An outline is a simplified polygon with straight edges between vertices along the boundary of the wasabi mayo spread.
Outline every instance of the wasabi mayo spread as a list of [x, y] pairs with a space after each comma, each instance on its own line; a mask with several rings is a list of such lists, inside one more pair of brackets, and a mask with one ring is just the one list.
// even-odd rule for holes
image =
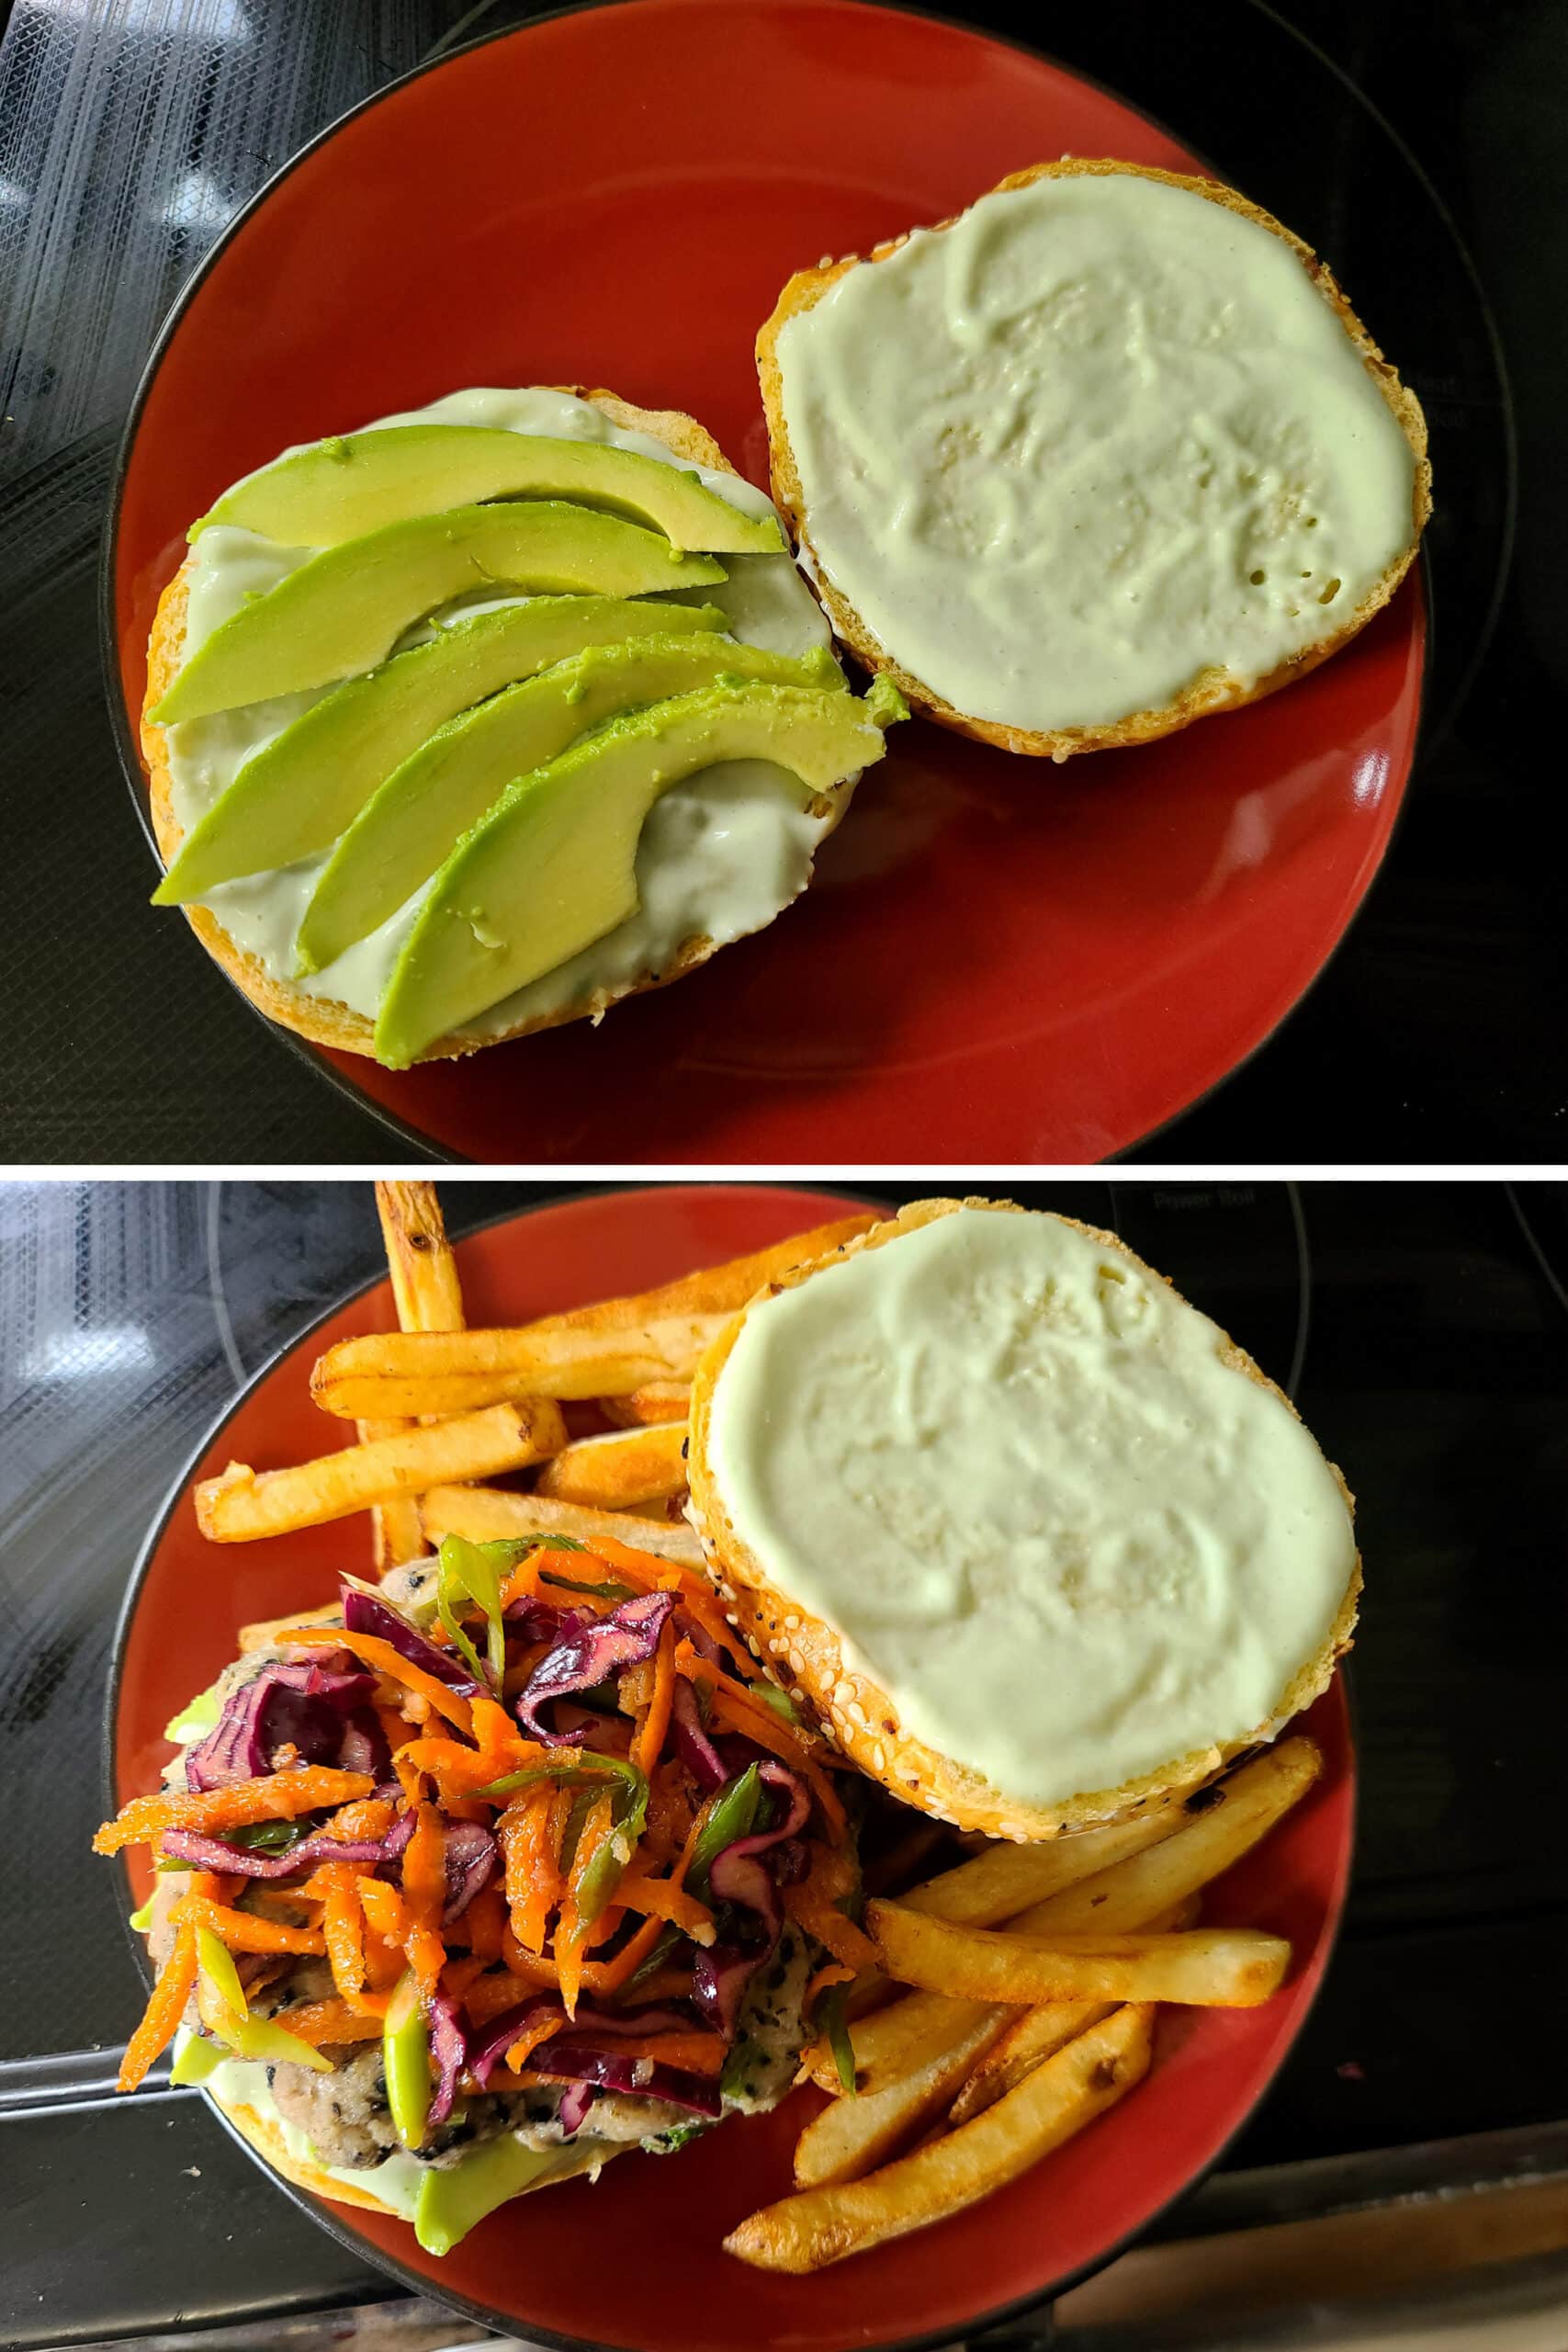
[[1138, 176], [1074, 175], [984, 197], [948, 229], [917, 232], [888, 259], [854, 266], [777, 334], [783, 414], [799, 476], [808, 552], [890, 657], [962, 714], [1029, 731], [1100, 727], [1168, 704], [1213, 667], [1247, 686], [1345, 627], [1367, 593], [1413, 541], [1415, 461], [1401, 427], [1294, 251], [1269, 230], [1190, 191]]
[[[684, 941], [702, 934], [723, 944], [766, 926], [807, 884], [814, 852], [831, 820], [803, 807], [799, 786], [779, 767], [757, 759], [717, 764], [669, 788], [650, 810], [636, 855], [639, 910], [604, 937], [466, 1024], [496, 1035], [525, 1021], [594, 1002], [667, 966]], [[373, 1018], [429, 887], [427, 883], [381, 925], [313, 975], [296, 970], [295, 938], [330, 852], [213, 887], [202, 899], [239, 947], [254, 956], [270, 976]], [[597, 441], [682, 467], [746, 514], [772, 514], [766, 495], [734, 475], [687, 466], [659, 440], [614, 425], [596, 407], [565, 393], [538, 390], [459, 391], [423, 409], [377, 420], [379, 427], [434, 422]], [[322, 697], [323, 687], [173, 724], [166, 729], [175, 814], [187, 834], [253, 755]], [[783, 554], [726, 556], [724, 582], [681, 594], [681, 601], [717, 605], [734, 639], [795, 657], [830, 644], [829, 631], [790, 557]], [[217, 524], [201, 531], [194, 546], [183, 660], [188, 661], [224, 620], [301, 566], [316, 550], [284, 547], [248, 530]], [[452, 604], [404, 634], [396, 650], [430, 639], [445, 624], [523, 599], [495, 595]]]
[[963, 1208], [825, 1268], [750, 1311], [715, 1386], [708, 1446], [709, 1471], [733, 1523], [777, 1590], [838, 1632], [851, 1665], [895, 1700], [904, 1729], [1019, 1802], [1045, 1805], [1122, 1786], [1213, 1743], [1233, 1741], [1270, 1722], [1293, 1678], [1328, 1639], [1353, 1576], [1357, 1555], [1347, 1502], [1319, 1448], [1279, 1396], [1223, 1360], [1219, 1329], [1122, 1250], [1047, 1216]]

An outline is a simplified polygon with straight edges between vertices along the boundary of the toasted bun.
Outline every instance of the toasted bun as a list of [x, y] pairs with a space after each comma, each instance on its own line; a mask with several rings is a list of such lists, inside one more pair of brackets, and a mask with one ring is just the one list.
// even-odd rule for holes
[[[811, 557], [814, 580], [837, 633], [867, 669], [891, 677], [912, 709], [971, 738], [1024, 754], [1063, 759], [1074, 753], [1145, 742], [1180, 729], [1199, 718], [1256, 701], [1312, 671], [1347, 642], [1390, 600], [1412, 561], [1430, 509], [1430, 469], [1422, 408], [1359, 321], [1330, 272], [1306, 243], [1239, 192], [1208, 180], [1119, 161], [1065, 158], [1010, 175], [987, 193], [999, 193], [1053, 176], [1127, 175], [1164, 182], [1231, 209], [1271, 232], [1290, 246], [1354, 344], [1369, 374], [1397, 422], [1416, 461], [1410, 541], [1332, 637], [1299, 652], [1250, 686], [1211, 668], [1164, 707], [1133, 714], [1110, 725], [1032, 731], [981, 719], [958, 710], [906, 670], [882, 647], [820, 560], [811, 540], [810, 521], [784, 413], [776, 340], [787, 320], [814, 307], [837, 280], [862, 261], [857, 254], [792, 276], [757, 340], [757, 362], [768, 427], [773, 498]], [[873, 248], [870, 262], [885, 260], [908, 243], [908, 232]], [[950, 228], [957, 215], [934, 225]]]
[[[247, 2105], [210, 2092], [229, 2120], [252, 2148], [290, 2184], [312, 2195], [337, 2203], [401, 2218], [369, 2189], [342, 2180], [319, 2166], [298, 2159], [290, 2153], [278, 2122]], [[581, 2151], [569, 2165], [517, 2192], [519, 2196], [554, 2186], [595, 2168], [637, 2143], [598, 2144], [597, 2149]]]
[[[716, 1384], [750, 1312], [838, 1260], [895, 1242], [903, 1235], [964, 1207], [1032, 1214], [1010, 1203], [973, 1198], [921, 1200], [841, 1248], [782, 1276], [737, 1317], [705, 1351], [694, 1378], [689, 1447], [691, 1514], [703, 1542], [707, 1566], [732, 1617], [755, 1649], [812, 1708], [823, 1730], [866, 1773], [903, 1802], [967, 1830], [1027, 1842], [1125, 1818], [1203, 1783], [1241, 1752], [1268, 1741], [1327, 1687], [1338, 1657], [1351, 1644], [1361, 1582], [1359, 1555], [1327, 1640], [1292, 1678], [1270, 1716], [1236, 1739], [1194, 1750], [1119, 1787], [1077, 1794], [1067, 1804], [1041, 1807], [1006, 1797], [978, 1773], [925, 1744], [904, 1726], [897, 1701], [848, 1661], [838, 1633], [771, 1580], [764, 1566], [736, 1532], [708, 1456], [712, 1403]], [[1224, 1338], [1220, 1360], [1272, 1393], [1298, 1420], [1293, 1404], [1231, 1339]], [[1153, 1280], [1175, 1287], [1134, 1257], [1116, 1237], [1064, 1218], [1089, 1238], [1120, 1250]], [[1339, 1472], [1330, 1466], [1348, 1508], [1354, 1501]]]
[[[208, 908], [190, 903], [182, 910], [201, 944], [247, 997], [268, 1017], [316, 1044], [340, 1051], [373, 1056], [374, 1023], [340, 1001], [311, 995], [267, 972], [258, 958], [237, 944]], [[139, 733], [148, 775], [152, 829], [165, 868], [172, 864], [185, 836], [175, 812], [165, 731], [147, 716], [174, 684], [182, 658], [192, 558], [188, 556], [160, 598], [150, 639], [147, 688]], [[453, 1032], [429, 1045], [416, 1058], [421, 1061], [460, 1057], [488, 1046], [604, 1012], [622, 999], [668, 985], [706, 961], [722, 944], [704, 934], [682, 941], [666, 966], [622, 988], [602, 990], [575, 1006], [525, 1019], [503, 1032]], [[717, 471], [738, 472], [702, 425], [680, 412], [641, 410], [605, 390], [554, 386], [590, 401], [619, 427], [660, 439], [684, 461]], [[829, 802], [830, 832], [847, 803], [840, 792]]]

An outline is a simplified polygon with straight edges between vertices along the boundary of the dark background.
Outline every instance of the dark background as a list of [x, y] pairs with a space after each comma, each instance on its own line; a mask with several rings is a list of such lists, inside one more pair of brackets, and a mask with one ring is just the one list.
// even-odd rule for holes
[[[1562, 796], [1558, 708], [1568, 662], [1562, 553], [1568, 528], [1559, 424], [1568, 322], [1568, 12], [1558, 0], [1292, 0], [1281, 17], [1247, 0], [1097, 0], [1097, 6], [952, 6], [947, 11], [1031, 42], [1146, 107], [1325, 250], [1422, 397], [1432, 426], [1439, 510], [1428, 540], [1435, 629], [1427, 734], [1392, 852], [1348, 941], [1305, 1003], [1244, 1071], [1136, 1155], [1191, 1162], [1560, 1161], [1568, 1124], [1561, 1021], [1561, 888], [1549, 810]], [[0, 859], [0, 984], [6, 1006], [0, 1123], [12, 1161], [353, 1161], [384, 1158], [386, 1136], [258, 1020], [195, 944], [145, 913], [153, 868], [117, 763], [100, 684], [95, 598], [98, 541], [115, 448], [140, 370], [167, 303], [232, 213], [312, 132], [452, 36], [502, 28], [530, 13], [511, 0], [135, 0], [134, 6], [16, 0], [0, 47], [0, 763], [6, 827]], [[1512, 382], [1520, 489], [1517, 552], [1504, 584], [1513, 482], [1510, 423], [1493, 320]]]
[[[1172, 2235], [1348, 2202], [1370, 2174], [1375, 2195], [1463, 2187], [1521, 2168], [1568, 2176], [1568, 1867], [1562, 1700], [1568, 1634], [1568, 1193], [1558, 1183], [1206, 1184], [1089, 1177], [1013, 1186], [1017, 1198], [1114, 1227], [1293, 1390], [1306, 1420], [1355, 1488], [1368, 1590], [1348, 1679], [1359, 1749], [1359, 1814], [1353, 1883], [1341, 1941], [1303, 2037], [1216, 2178], [1163, 2225]], [[120, 1915], [120, 1873], [88, 1851], [102, 1806], [98, 1741], [115, 1619], [141, 1544], [190, 1455], [246, 1379], [382, 1264], [368, 1184], [0, 1182], [0, 1747], [7, 1796], [0, 1815], [0, 2150], [6, 2229], [0, 2256], [0, 2345], [28, 2346], [364, 2299], [387, 2289], [263, 2181], [194, 2093], [116, 2101], [107, 2086], [143, 1995]], [[454, 1233], [549, 1195], [540, 1183], [447, 1181], [442, 1193]], [[891, 1203], [933, 1188], [887, 1183], [866, 1196]]]

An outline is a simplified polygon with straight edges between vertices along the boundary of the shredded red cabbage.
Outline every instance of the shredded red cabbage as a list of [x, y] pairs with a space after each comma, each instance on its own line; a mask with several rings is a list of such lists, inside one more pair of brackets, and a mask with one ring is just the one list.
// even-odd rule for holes
[[[526, 1644], [547, 1639], [554, 1640], [562, 1628], [563, 1607], [537, 1597], [525, 1596], [509, 1606], [503, 1613], [503, 1620]], [[584, 1613], [573, 1610], [570, 1614], [575, 1621]]]
[[783, 1931], [783, 1912], [778, 1894], [782, 1863], [795, 1872], [799, 1835], [810, 1814], [810, 1795], [799, 1775], [771, 1758], [758, 1765], [759, 1778], [784, 1804], [781, 1818], [769, 1829], [737, 1840], [716, 1855], [709, 1871], [709, 1887], [715, 1897], [751, 1913], [762, 1928], [762, 1941], [747, 1946], [728, 1942], [697, 1951], [693, 1962], [694, 1996], [705, 2018], [731, 2039], [752, 1974], [771, 1959]]
[[678, 1754], [705, 1796], [713, 1792], [730, 1776], [721, 1757], [704, 1727], [693, 1685], [682, 1676], [676, 1676], [673, 1693], [672, 1718]]
[[460, 2073], [466, 2059], [467, 2038], [454, 2001], [438, 1992], [431, 1996], [427, 2015], [431, 2053], [436, 2071], [436, 2082], [427, 2116], [427, 2128], [444, 2124], [452, 2113]]
[[[487, 2085], [491, 2072], [522, 2033], [551, 2015], [558, 2018], [564, 2031], [570, 2025], [558, 1996], [541, 1992], [493, 2020], [480, 2040], [471, 2042], [468, 2061], [469, 2070], [482, 2087]], [[597, 2041], [659, 2032], [688, 2032], [692, 2019], [673, 2008], [647, 2007], [621, 2011], [607, 2011], [588, 2001], [579, 2005], [577, 2019], [570, 2031]]]
[[269, 1773], [278, 1749], [292, 1745], [301, 1762], [310, 1765], [334, 1762], [344, 1738], [345, 1719], [368, 1703], [374, 1690], [374, 1678], [362, 1670], [333, 1669], [314, 1661], [292, 1664], [272, 1663], [228, 1698], [211, 1732], [186, 1754], [186, 1787], [200, 1793]]
[[[591, 2040], [576, 2033], [556, 2037], [529, 2053], [529, 2070], [558, 2079], [648, 2098], [660, 2099], [705, 2116], [716, 2117], [721, 2111], [721, 2094], [718, 2082], [611, 2049], [596, 2047]], [[567, 2102], [563, 2100], [560, 2120], [569, 2132], [579, 2127], [567, 2120]]]
[[375, 1778], [385, 1770], [390, 1760], [389, 1747], [380, 1724], [369, 1709], [361, 1711], [344, 1725], [337, 1759], [338, 1769], [366, 1773]]
[[324, 1830], [314, 1832], [277, 1855], [231, 1844], [219, 1838], [182, 1829], [164, 1830], [160, 1839], [161, 1849], [168, 1858], [187, 1862], [193, 1868], [268, 1880], [288, 1877], [309, 1863], [331, 1860], [378, 1866], [396, 1861], [409, 1842], [416, 1822], [413, 1814], [405, 1814], [395, 1822], [381, 1839], [336, 1839]]
[[449, 1821], [445, 1824], [443, 1859], [446, 1889], [442, 1925], [448, 1926], [457, 1919], [491, 1877], [498, 1861], [498, 1846], [491, 1831], [477, 1822]]
[[561, 1623], [561, 1638], [536, 1669], [515, 1704], [516, 1718], [530, 1735], [547, 1745], [562, 1745], [573, 1740], [573, 1733], [552, 1730], [540, 1720], [539, 1711], [549, 1703], [597, 1687], [616, 1671], [653, 1657], [662, 1628], [677, 1600], [673, 1592], [660, 1591], [638, 1596], [598, 1619], [582, 1611], [579, 1623]]
[[478, 1687], [461, 1658], [435, 1645], [373, 1588], [345, 1576], [340, 1577], [345, 1630], [370, 1634], [386, 1641], [403, 1657], [462, 1695], [472, 1694]]
[[558, 2111], [558, 2118], [566, 2137], [572, 2138], [581, 2127], [592, 2105], [595, 2094], [592, 2086], [584, 2083], [577, 2083], [570, 2086], [562, 2097]]

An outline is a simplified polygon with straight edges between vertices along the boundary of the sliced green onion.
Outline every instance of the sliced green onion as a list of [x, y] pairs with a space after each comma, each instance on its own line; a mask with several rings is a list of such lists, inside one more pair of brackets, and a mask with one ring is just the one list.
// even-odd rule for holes
[[753, 1763], [711, 1798], [697, 1831], [684, 1881], [685, 1887], [700, 1900], [707, 1897], [709, 1873], [713, 1860], [729, 1845], [751, 1833], [762, 1799], [759, 1768]]
[[846, 2096], [855, 2096], [857, 2087], [855, 2061], [846, 2013], [847, 1984], [840, 1982], [828, 1986], [817, 2004], [816, 2018], [834, 2058], [841, 2087]]
[[415, 1976], [411, 1970], [403, 1975], [392, 1996], [384, 2019], [383, 2046], [387, 2094], [393, 2126], [403, 2147], [416, 2150], [424, 2141], [433, 2093], [429, 2035]]
[[175, 2056], [170, 2074], [172, 2086], [184, 2086], [201, 2084], [223, 2064], [229, 2053], [211, 2041], [193, 2033]]
[[581, 1595], [618, 1602], [637, 1598], [637, 1589], [612, 1578], [595, 1583], [577, 1581], [550, 1571], [540, 1571], [538, 1582]]
[[129, 1916], [129, 1924], [135, 1932], [145, 1934], [150, 1930], [152, 1920], [153, 1898], [150, 1896], [138, 1909]]

